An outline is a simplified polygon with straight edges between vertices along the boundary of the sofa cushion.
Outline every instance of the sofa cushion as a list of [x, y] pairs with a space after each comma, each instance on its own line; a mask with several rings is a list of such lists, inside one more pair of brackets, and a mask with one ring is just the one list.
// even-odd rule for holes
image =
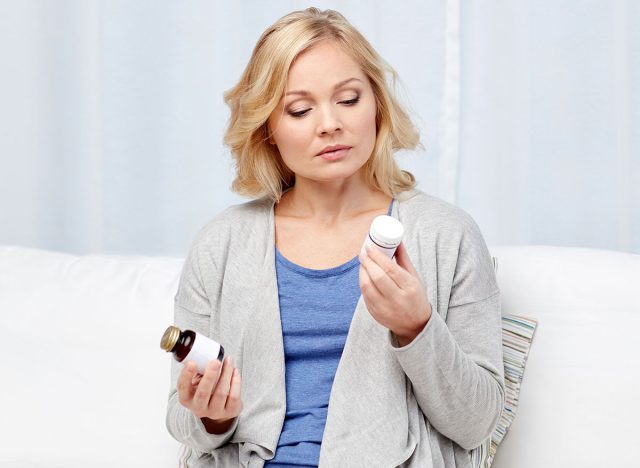
[[527, 361], [525, 382], [521, 388], [517, 415], [493, 460], [493, 468], [528, 468], [578, 466], [607, 466], [626, 467], [637, 466], [637, 456], [624, 447], [633, 447], [637, 442], [637, 422], [640, 418], [640, 408], [637, 404], [637, 389], [640, 384], [640, 368], [637, 364], [637, 331], [640, 327], [640, 297], [637, 286], [640, 275], [640, 256], [624, 252], [570, 247], [534, 246], [503, 246], [490, 248], [491, 254], [499, 258], [498, 281], [500, 288], [503, 313], [535, 317], [539, 324], [535, 333], [535, 343]]

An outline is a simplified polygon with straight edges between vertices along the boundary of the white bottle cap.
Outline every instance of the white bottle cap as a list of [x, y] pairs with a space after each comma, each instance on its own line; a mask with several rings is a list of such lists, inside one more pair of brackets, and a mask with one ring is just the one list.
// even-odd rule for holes
[[397, 247], [401, 242], [404, 232], [403, 225], [395, 218], [385, 215], [379, 215], [372, 222], [369, 235], [374, 242], [382, 247], [389, 248]]

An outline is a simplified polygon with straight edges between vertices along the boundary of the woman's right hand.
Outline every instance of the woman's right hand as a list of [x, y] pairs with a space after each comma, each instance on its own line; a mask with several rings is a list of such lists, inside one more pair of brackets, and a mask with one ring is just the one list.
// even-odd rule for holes
[[239, 371], [233, 367], [232, 357], [227, 357], [222, 364], [217, 360], [210, 361], [203, 376], [197, 372], [195, 363], [190, 361], [185, 364], [178, 377], [177, 388], [179, 402], [197, 417], [202, 419], [208, 432], [217, 433], [225, 432], [225, 428], [231, 427], [232, 420], [240, 414], [243, 404], [240, 396], [241, 380]]

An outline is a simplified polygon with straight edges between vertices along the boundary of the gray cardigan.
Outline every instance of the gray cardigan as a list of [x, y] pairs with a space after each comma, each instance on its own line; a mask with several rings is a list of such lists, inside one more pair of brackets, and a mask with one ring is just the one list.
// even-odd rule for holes
[[[505, 398], [501, 331], [500, 295], [488, 249], [476, 223], [464, 210], [416, 189], [400, 193], [391, 213], [405, 225], [404, 244], [428, 294], [434, 313], [423, 331], [408, 345], [400, 348], [393, 334], [371, 317], [361, 296], [356, 308], [332, 388], [320, 457], [320, 467], [472, 467], [472, 452], [490, 436], [500, 416]], [[241, 371], [243, 410], [227, 434], [209, 435], [200, 420], [178, 402], [175, 386], [181, 365], [173, 362], [166, 421], [169, 432], [192, 451], [197, 459], [191, 466], [241, 467], [262, 467], [265, 459], [273, 458], [285, 416], [285, 366], [275, 266], [274, 203], [264, 198], [228, 208], [200, 230], [186, 259], [175, 299], [175, 325], [203, 333], [222, 343]]]

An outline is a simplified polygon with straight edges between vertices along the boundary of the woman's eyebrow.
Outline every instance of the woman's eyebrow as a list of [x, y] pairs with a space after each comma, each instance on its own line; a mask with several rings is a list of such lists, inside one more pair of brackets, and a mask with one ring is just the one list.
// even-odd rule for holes
[[[333, 89], [336, 90], [343, 86], [352, 81], [357, 81], [361, 82], [363, 81], [357, 78], [353, 77], [342, 81], [336, 84]], [[306, 96], [310, 94], [308, 91], [302, 90], [297, 90], [293, 91], [290, 91], [285, 94], [285, 96], [292, 95], [297, 95]]]

